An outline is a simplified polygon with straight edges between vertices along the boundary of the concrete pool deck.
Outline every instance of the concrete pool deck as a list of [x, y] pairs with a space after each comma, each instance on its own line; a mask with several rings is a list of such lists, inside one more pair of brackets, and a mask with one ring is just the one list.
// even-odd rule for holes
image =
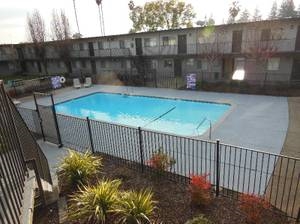
[[[289, 112], [288, 101], [286, 97], [260, 96], [256, 95], [236, 94], [208, 92], [181, 90], [140, 87], [108, 86], [110, 85], [94, 85], [92, 88], [80, 89], [67, 88], [54, 91], [54, 95], [55, 103], [59, 103], [68, 100], [97, 92], [125, 93], [127, 94], [149, 96], [162, 97], [174, 99], [183, 99], [232, 104], [231, 109], [218, 123], [213, 126], [212, 133], [212, 140], [219, 139], [224, 143], [276, 153], [280, 153], [284, 144], [289, 122]], [[32, 109], [35, 108], [32, 97], [22, 98], [19, 106]], [[42, 98], [39, 103], [46, 105], [50, 102]], [[208, 139], [208, 132], [199, 137], [203, 139]]]

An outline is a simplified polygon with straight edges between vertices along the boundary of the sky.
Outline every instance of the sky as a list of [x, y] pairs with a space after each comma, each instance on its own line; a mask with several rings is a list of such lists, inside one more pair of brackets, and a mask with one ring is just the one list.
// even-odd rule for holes
[[[66, 13], [70, 21], [72, 33], [76, 33], [76, 24], [72, 0], [8, 0], [0, 0], [0, 44], [5, 44], [25, 42], [29, 40], [27, 31], [26, 30], [26, 21], [27, 13], [33, 12], [33, 9], [38, 9], [44, 18], [47, 26], [48, 39], [51, 40], [51, 32], [50, 28], [51, 14], [53, 9], [63, 9]], [[128, 33], [132, 25], [132, 24], [129, 18], [128, 0], [103, 0], [103, 6], [105, 26], [105, 33], [108, 35]], [[80, 29], [83, 37], [100, 36], [100, 28], [97, 7], [95, 0], [76, 0], [77, 10]], [[192, 4], [197, 15], [195, 22], [203, 19], [212, 15], [217, 24], [227, 21], [228, 15], [228, 9], [232, 1], [233, 0], [187, 0], [184, 2]], [[239, 0], [242, 9], [247, 8], [252, 13], [257, 6], [259, 8], [264, 18], [269, 14], [273, 1], [274, 0]], [[134, 0], [136, 5], [141, 5], [148, 1], [145, 0]], [[300, 0], [294, 0], [296, 7], [300, 4]], [[281, 5], [281, 0], [277, 0], [277, 4]]]

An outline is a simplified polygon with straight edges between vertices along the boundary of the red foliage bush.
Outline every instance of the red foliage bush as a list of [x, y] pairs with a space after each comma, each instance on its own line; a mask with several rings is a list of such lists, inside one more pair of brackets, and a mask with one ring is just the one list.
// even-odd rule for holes
[[206, 174], [202, 175], [193, 175], [192, 174], [189, 188], [191, 195], [191, 200], [192, 204], [197, 205], [207, 205], [210, 203], [211, 199], [211, 184], [208, 179], [209, 174]]
[[157, 152], [153, 153], [153, 154], [150, 159], [147, 163], [149, 166], [155, 169], [160, 172], [167, 171], [177, 162], [172, 158], [167, 155], [167, 154], [162, 152], [162, 149], [159, 149]]
[[270, 206], [269, 202], [264, 199], [264, 198], [257, 196], [253, 194], [242, 194], [240, 198], [240, 202], [239, 207], [242, 212], [246, 215], [246, 220], [248, 224], [260, 224], [261, 222], [263, 213], [266, 209], [270, 208]]

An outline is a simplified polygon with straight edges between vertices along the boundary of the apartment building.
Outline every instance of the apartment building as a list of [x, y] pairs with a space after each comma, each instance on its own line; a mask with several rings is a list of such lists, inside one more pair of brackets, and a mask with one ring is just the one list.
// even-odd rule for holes
[[[47, 73], [53, 74], [70, 73], [74, 75], [81, 73], [102, 75], [108, 73], [149, 76], [154, 74], [158, 76], [183, 76], [190, 73], [196, 73], [201, 79], [210, 81], [229, 80], [238, 69], [244, 71], [244, 79], [251, 81], [287, 81], [300, 80], [300, 19], [296, 18], [221, 25], [209, 27], [202, 27], [118, 35], [75, 39], [70, 40], [68, 47], [69, 55], [68, 61], [57, 51], [56, 42], [46, 42]], [[0, 45], [0, 74], [26, 73], [33, 74], [46, 72], [45, 66], [37, 56], [32, 43], [11, 45]]]

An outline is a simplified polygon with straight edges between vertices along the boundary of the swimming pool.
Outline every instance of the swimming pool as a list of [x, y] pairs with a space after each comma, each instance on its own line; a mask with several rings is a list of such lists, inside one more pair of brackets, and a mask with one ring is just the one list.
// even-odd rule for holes
[[170, 133], [187, 136], [193, 136], [200, 135], [206, 132], [210, 126], [210, 123], [214, 124], [223, 116], [225, 112], [229, 110], [230, 105], [224, 104], [182, 100], [130, 95], [106, 93], [96, 93], [89, 95], [54, 105], [57, 113], [84, 118], [88, 117], [97, 120], [117, 123], [136, 127], [140, 127], [158, 131]]

